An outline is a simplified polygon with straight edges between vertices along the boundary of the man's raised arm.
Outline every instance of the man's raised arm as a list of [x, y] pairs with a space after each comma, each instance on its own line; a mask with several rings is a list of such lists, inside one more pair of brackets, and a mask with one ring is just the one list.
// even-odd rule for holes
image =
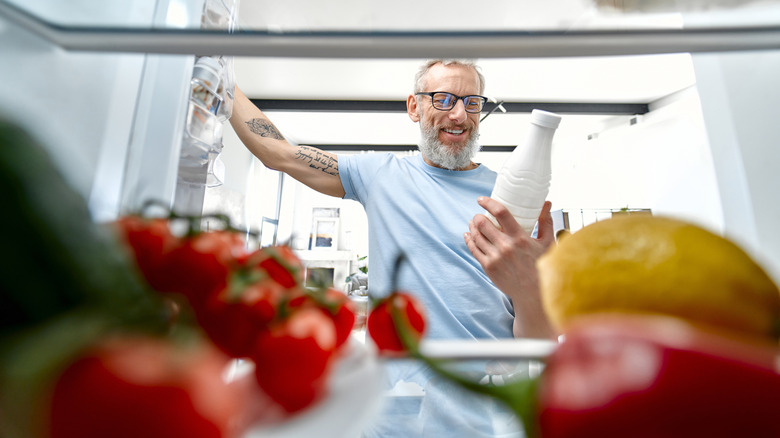
[[325, 194], [342, 198], [345, 193], [339, 176], [337, 155], [313, 147], [292, 145], [283, 136], [270, 120], [236, 87], [233, 111], [230, 121], [233, 128], [242, 142], [252, 154], [256, 156], [266, 167], [284, 172], [315, 190]]

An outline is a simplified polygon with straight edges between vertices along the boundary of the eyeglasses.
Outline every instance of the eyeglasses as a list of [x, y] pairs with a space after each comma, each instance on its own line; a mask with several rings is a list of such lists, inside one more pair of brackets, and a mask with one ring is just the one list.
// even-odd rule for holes
[[483, 96], [477, 95], [459, 96], [446, 92], [419, 92], [415, 95], [426, 95], [432, 97], [432, 105], [435, 109], [443, 111], [448, 111], [455, 107], [458, 100], [463, 100], [465, 111], [469, 113], [478, 113], [482, 111], [482, 109], [488, 98]]

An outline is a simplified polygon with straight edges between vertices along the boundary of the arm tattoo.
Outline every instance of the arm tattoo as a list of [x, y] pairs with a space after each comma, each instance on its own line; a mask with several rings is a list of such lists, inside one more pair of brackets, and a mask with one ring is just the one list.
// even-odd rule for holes
[[281, 140], [285, 140], [284, 138], [274, 125], [270, 121], [260, 118], [256, 118], [245, 122], [249, 128], [251, 132], [252, 132], [262, 137], [266, 137]]
[[320, 170], [326, 174], [335, 176], [339, 175], [338, 168], [338, 160], [325, 154], [321, 150], [311, 147], [305, 146], [301, 146], [294, 156], [298, 159], [308, 163], [309, 167]]

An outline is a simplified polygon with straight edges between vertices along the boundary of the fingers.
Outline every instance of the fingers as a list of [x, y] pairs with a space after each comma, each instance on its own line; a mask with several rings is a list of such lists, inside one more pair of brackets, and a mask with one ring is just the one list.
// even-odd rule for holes
[[553, 222], [551, 214], [551, 207], [552, 205], [550, 201], [545, 201], [539, 216], [538, 221], [540, 225], [540, 232], [542, 228], [547, 228], [552, 229], [553, 225]]
[[503, 242], [506, 238], [503, 232], [496, 227], [485, 215], [477, 214], [469, 223], [469, 232], [464, 234], [464, 238], [470, 251], [483, 266], [492, 259], [500, 256], [500, 248], [507, 245]]
[[[483, 268], [488, 259], [488, 257], [479, 246], [477, 242], [478, 238], [478, 231], [476, 231], [476, 234], [472, 232], [468, 232], [464, 233], [464, 239], [468, 248], [471, 253], [480, 264]], [[470, 230], [472, 227], [470, 224]]]
[[477, 213], [469, 224], [469, 232], [464, 234], [464, 239], [470, 251], [483, 266], [491, 260], [505, 256], [510, 249], [535, 247], [532, 241], [536, 241], [543, 248], [547, 248], [555, 239], [551, 210], [552, 204], [548, 200], [544, 203], [538, 219], [539, 224], [536, 239], [532, 238], [517, 222], [508, 210], [499, 202], [487, 197], [480, 197], [477, 202], [497, 219], [502, 229], [497, 228], [486, 216]]
[[522, 229], [507, 208], [500, 202], [488, 197], [479, 197], [477, 200], [478, 204], [484, 208], [488, 212], [495, 217], [501, 229], [508, 234], [512, 235]]
[[476, 222], [483, 220], [495, 229], [495, 226], [492, 225], [487, 218], [482, 215], [477, 215], [483, 218], [476, 217], [473, 220], [469, 222], [469, 232], [464, 235], [467, 245], [472, 253], [476, 257], [484, 255], [490, 248], [490, 242], [488, 237], [484, 235], [484, 234], [477, 225]]
[[470, 232], [466, 232], [464, 235], [464, 240], [469, 250], [474, 257], [479, 261], [484, 254], [479, 249], [474, 241]]
[[547, 245], [553, 242], [555, 238], [553, 222], [551, 214], [551, 207], [552, 205], [550, 201], [545, 201], [541, 212], [538, 219], [537, 239]]
[[502, 231], [489, 219], [484, 215], [478, 214], [470, 221], [469, 226], [471, 232], [477, 236], [482, 238], [490, 242], [494, 243], [501, 237]]

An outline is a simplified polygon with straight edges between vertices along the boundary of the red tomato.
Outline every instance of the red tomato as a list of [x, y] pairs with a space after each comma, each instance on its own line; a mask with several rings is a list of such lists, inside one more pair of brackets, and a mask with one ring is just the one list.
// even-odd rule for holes
[[301, 262], [289, 247], [283, 246], [262, 248], [249, 255], [242, 261], [241, 266], [231, 278], [228, 301], [240, 301], [244, 306], [249, 308], [252, 317], [263, 323], [270, 323], [280, 312], [284, 313], [285, 309], [280, 309], [296, 298], [304, 296], [302, 273], [304, 269]]
[[213, 231], [200, 233], [194, 236], [183, 239], [181, 245], [171, 251], [166, 259], [165, 267], [168, 278], [168, 289], [163, 291], [180, 293], [187, 297], [194, 308], [198, 308], [209, 298], [212, 293], [218, 293], [226, 288], [231, 271], [237, 266], [238, 260], [246, 256], [246, 252], [242, 235], [236, 232], [228, 231]]
[[244, 382], [227, 384], [222, 378], [229, 359], [207, 344], [201, 344], [196, 348], [180, 349], [162, 340], [148, 338], [122, 338], [104, 342], [69, 365], [60, 376], [53, 389], [51, 400], [49, 429], [51, 438], [158, 437], [238, 437], [251, 420], [249, 409], [255, 405], [251, 398], [258, 390]]
[[280, 308], [285, 300], [290, 300], [297, 296], [303, 295], [303, 291], [296, 287], [292, 288], [287, 288], [271, 280], [255, 282], [246, 287], [242, 293], [239, 301], [246, 310], [247, 315], [257, 324], [265, 326], [272, 322], [279, 314]]
[[409, 334], [418, 341], [422, 338], [426, 325], [422, 304], [413, 296], [405, 292], [396, 291], [380, 301], [371, 311], [367, 320], [367, 327], [368, 333], [375, 343], [380, 352], [393, 354], [406, 351], [399, 334], [393, 318], [393, 312], [396, 312], [404, 323]]
[[538, 398], [540, 432], [545, 438], [588, 437], [732, 437], [737, 436], [780, 437], [780, 424], [777, 420], [777, 412], [780, 407], [780, 373], [775, 369], [778, 352], [777, 345], [759, 345], [699, 329], [683, 321], [670, 318], [633, 315], [599, 315], [592, 317], [584, 317], [567, 329], [565, 339], [548, 359], [539, 387]]
[[286, 289], [272, 280], [267, 279], [245, 286], [241, 284], [235, 285], [231, 283], [223, 290], [212, 294], [204, 304], [196, 309], [196, 316], [199, 323], [215, 344], [232, 357], [248, 357], [253, 351], [257, 336], [267, 329], [268, 325], [279, 316], [280, 309], [284, 301], [304, 293], [299, 289]]
[[356, 318], [355, 311], [355, 305], [345, 294], [333, 288], [328, 288], [325, 293], [325, 297], [326, 303], [323, 309], [333, 320], [336, 329], [337, 341], [337, 347], [339, 347], [347, 341], [354, 327]]
[[221, 302], [214, 298], [201, 305], [195, 312], [196, 320], [204, 332], [218, 348], [228, 355], [235, 358], [243, 358], [249, 355], [259, 332], [265, 329], [264, 325], [256, 324], [248, 315], [245, 308], [238, 303], [231, 303]]
[[296, 311], [287, 319], [271, 325], [267, 331], [259, 336], [252, 357], [256, 367], [255, 373], [259, 386], [274, 400], [288, 412], [293, 413], [304, 409], [321, 398], [326, 390], [326, 385], [336, 345], [336, 331], [332, 320], [316, 308], [303, 308]]
[[293, 298], [286, 304], [290, 312], [295, 312], [296, 309], [313, 307], [317, 308], [330, 318], [332, 319], [336, 330], [336, 349], [345, 344], [349, 337], [354, 326], [356, 318], [355, 311], [355, 305], [344, 293], [334, 288], [329, 288], [322, 290], [316, 290], [308, 291], [304, 294]]
[[118, 219], [115, 224], [121, 238], [130, 248], [139, 269], [151, 287], [158, 290], [164, 290], [168, 288], [168, 279], [164, 267], [164, 259], [170, 251], [179, 245], [179, 239], [171, 233], [168, 220], [161, 218], [145, 218], [140, 216], [128, 215]]
[[[198, 321], [204, 330], [221, 349], [233, 357], [247, 357], [253, 350], [256, 338], [275, 319], [287, 317], [289, 303], [305, 295], [299, 281], [302, 270], [301, 262], [288, 247], [268, 247], [233, 259], [226, 270], [226, 282], [211, 284], [212, 291], [202, 290], [207, 295], [205, 299], [193, 298], [195, 311]], [[226, 264], [218, 262], [212, 272], [218, 273], [217, 268]], [[233, 256], [223, 257], [229, 260]]]
[[302, 285], [304, 281], [303, 276], [305, 269], [301, 261], [290, 247], [285, 245], [279, 245], [262, 248], [249, 256], [248, 264], [258, 266], [265, 270], [271, 279], [283, 286], [289, 288]]

